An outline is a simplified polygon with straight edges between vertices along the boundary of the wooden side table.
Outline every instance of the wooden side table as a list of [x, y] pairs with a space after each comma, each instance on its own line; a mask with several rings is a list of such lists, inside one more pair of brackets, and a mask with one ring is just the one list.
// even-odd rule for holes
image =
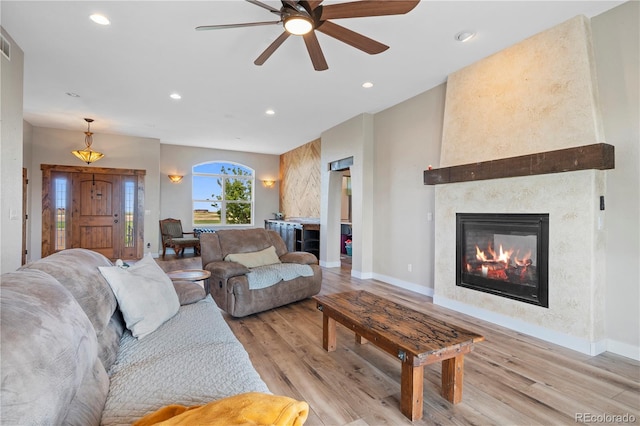
[[199, 281], [204, 281], [204, 286], [205, 294], [209, 294], [210, 287], [209, 280], [211, 275], [210, 271], [199, 269], [187, 269], [185, 270], [179, 270], [168, 272], [167, 274], [172, 281], [190, 281], [194, 282]]

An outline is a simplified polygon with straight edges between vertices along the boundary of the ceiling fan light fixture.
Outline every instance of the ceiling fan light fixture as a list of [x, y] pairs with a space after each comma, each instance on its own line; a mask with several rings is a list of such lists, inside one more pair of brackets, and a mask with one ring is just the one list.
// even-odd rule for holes
[[285, 18], [284, 21], [284, 26], [285, 30], [291, 34], [296, 35], [303, 35], [309, 33], [313, 28], [313, 24], [310, 18], [305, 16], [299, 15], [293, 15]]

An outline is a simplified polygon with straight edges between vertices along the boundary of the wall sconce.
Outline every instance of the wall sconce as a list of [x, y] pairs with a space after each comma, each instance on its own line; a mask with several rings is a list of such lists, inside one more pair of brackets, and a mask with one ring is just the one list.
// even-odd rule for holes
[[179, 183], [183, 178], [183, 176], [179, 175], [168, 175], [168, 177], [172, 183]]
[[93, 134], [90, 130], [90, 123], [94, 121], [93, 119], [89, 118], [85, 118], [88, 127], [85, 133], [85, 149], [72, 151], [75, 156], [88, 164], [96, 161], [102, 158], [105, 154], [91, 150], [92, 140], [92, 136]]
[[267, 188], [272, 188], [275, 184], [275, 180], [267, 179], [266, 179], [262, 181], [264, 186]]

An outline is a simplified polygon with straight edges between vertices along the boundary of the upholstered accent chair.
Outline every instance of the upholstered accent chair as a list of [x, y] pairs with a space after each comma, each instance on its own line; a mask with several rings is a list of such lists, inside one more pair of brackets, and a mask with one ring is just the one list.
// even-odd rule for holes
[[195, 236], [193, 232], [184, 232], [181, 223], [179, 219], [168, 218], [159, 221], [160, 229], [162, 237], [162, 245], [163, 249], [162, 256], [164, 258], [167, 247], [173, 249], [176, 254], [184, 256], [184, 249], [187, 247], [193, 247], [196, 255], [200, 255], [200, 239]]

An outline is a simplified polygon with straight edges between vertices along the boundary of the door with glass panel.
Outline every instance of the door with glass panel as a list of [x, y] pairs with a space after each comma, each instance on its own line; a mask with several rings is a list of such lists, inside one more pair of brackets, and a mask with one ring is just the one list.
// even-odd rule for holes
[[84, 167], [52, 166], [47, 170], [43, 169], [43, 257], [54, 252], [69, 248], [84, 248], [99, 252], [111, 259], [137, 259], [142, 256], [144, 239], [143, 230], [143, 183], [144, 173], [131, 173], [140, 171], [128, 171], [124, 175], [120, 169], [101, 169]]

